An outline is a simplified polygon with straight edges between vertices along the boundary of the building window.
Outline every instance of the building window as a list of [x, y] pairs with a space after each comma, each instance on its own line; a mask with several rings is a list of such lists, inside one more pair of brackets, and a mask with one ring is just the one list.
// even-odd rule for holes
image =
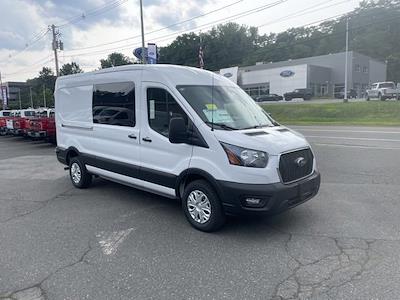
[[185, 124], [188, 125], [188, 117], [181, 107], [175, 100], [170, 93], [163, 89], [159, 88], [148, 88], [147, 91], [147, 99], [148, 119], [149, 125], [153, 130], [166, 137], [170, 136], [169, 135], [169, 123], [172, 118], [181, 117], [185, 120]]
[[120, 126], [128, 126], [132, 127], [135, 126], [135, 90], [133, 82], [122, 82], [120, 83], [116, 83], [98, 84], [94, 86], [92, 110], [93, 116], [93, 123]]
[[363, 73], [367, 73], [366, 74], [369, 72], [369, 68], [365, 66], [363, 68]]
[[244, 91], [254, 99], [260, 96], [269, 94], [270, 92], [270, 90], [269, 85], [263, 85], [261, 86], [253, 87], [249, 88], [245, 88]]
[[355, 71], [357, 72], [361, 72], [361, 66], [358, 64], [356, 64], [355, 67]]

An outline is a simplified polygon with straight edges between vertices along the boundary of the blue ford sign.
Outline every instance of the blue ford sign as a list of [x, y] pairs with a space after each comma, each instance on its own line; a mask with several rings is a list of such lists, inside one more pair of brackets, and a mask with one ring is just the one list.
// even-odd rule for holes
[[229, 78], [233, 76], [233, 74], [231, 73], [226, 73], [222, 75], [226, 77]]
[[281, 77], [285, 77], [285, 78], [294, 76], [295, 74], [296, 73], [290, 70], [284, 70], [286, 71], [282, 71], [280, 74]]

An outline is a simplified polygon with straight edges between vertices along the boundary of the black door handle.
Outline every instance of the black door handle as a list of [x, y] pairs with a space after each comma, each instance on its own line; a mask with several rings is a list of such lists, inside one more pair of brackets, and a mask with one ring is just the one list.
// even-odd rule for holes
[[152, 142], [152, 140], [148, 137], [144, 137], [146, 138], [142, 138], [143, 141], [148, 142]]
[[137, 138], [135, 134], [131, 134], [127, 136], [132, 139], [137, 139]]

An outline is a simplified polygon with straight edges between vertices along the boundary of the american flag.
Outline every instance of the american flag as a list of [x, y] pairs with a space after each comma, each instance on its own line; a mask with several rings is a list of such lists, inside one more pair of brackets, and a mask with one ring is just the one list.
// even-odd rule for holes
[[200, 45], [198, 57], [199, 61], [199, 66], [202, 70], [204, 67], [204, 54], [203, 49]]

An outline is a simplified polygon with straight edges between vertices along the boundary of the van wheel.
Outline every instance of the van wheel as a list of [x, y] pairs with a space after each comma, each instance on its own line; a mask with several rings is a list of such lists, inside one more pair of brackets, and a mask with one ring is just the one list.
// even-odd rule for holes
[[187, 219], [193, 227], [201, 231], [208, 232], [216, 231], [224, 225], [226, 217], [225, 217], [220, 200], [217, 194], [210, 184], [203, 180], [197, 180], [192, 182], [185, 188], [182, 199], [182, 207]]
[[385, 101], [385, 99], [381, 93], [378, 94], [378, 99], [381, 101]]
[[84, 164], [80, 161], [78, 157], [72, 157], [70, 161], [69, 168], [70, 178], [74, 186], [81, 189], [89, 187], [92, 181], [92, 175], [88, 173]]
[[370, 101], [370, 99], [369, 95], [367, 95], [366, 100], [366, 101]]

